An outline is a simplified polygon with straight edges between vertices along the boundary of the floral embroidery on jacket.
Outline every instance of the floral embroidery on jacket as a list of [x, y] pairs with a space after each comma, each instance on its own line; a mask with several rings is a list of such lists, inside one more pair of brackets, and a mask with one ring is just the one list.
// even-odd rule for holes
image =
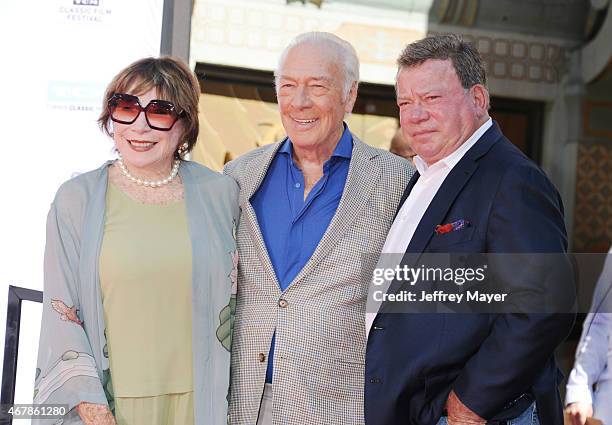
[[66, 321], [71, 321], [79, 325], [82, 325], [82, 321], [78, 318], [78, 311], [75, 306], [69, 307], [62, 301], [57, 299], [52, 299], [51, 304], [52, 308], [60, 314], [60, 319]]
[[[219, 313], [219, 318], [220, 324], [216, 332], [217, 338], [227, 351], [231, 351], [232, 334], [234, 325], [234, 321], [236, 306], [237, 282], [239, 257], [237, 249], [229, 252], [232, 263], [232, 269], [228, 275], [231, 285], [231, 294], [229, 302]], [[232, 235], [235, 242], [236, 240], [236, 221], [233, 219], [232, 228]]]

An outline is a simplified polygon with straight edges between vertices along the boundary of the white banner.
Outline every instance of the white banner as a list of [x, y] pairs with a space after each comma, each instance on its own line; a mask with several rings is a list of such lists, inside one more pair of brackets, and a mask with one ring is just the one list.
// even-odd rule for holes
[[[163, 7], [163, 0], [1, 0], [0, 5], [0, 38], [2, 42], [0, 72], [1, 91], [0, 108], [0, 138], [4, 152], [4, 160], [0, 169], [0, 311], [0, 339], [3, 347], [8, 284], [42, 290], [42, 271], [46, 215], [55, 192], [61, 183], [77, 173], [93, 169], [112, 157], [112, 142], [99, 131], [96, 121], [101, 109], [101, 101], [105, 87], [119, 70], [141, 57], [159, 55]], [[34, 376], [37, 332], [35, 337], [26, 347], [21, 341], [19, 364], [25, 369], [18, 369], [18, 384], [16, 402], [31, 403]], [[25, 320], [21, 326], [38, 328], [38, 323], [31, 324]], [[0, 366], [4, 353], [0, 351]]]

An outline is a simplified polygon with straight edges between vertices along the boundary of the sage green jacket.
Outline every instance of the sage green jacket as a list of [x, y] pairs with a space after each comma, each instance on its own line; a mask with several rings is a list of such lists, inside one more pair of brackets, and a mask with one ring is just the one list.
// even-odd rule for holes
[[[98, 169], [80, 175], [66, 182], [59, 188], [48, 215], [44, 268], [44, 289], [42, 322], [33, 403], [40, 404], [68, 404], [69, 413], [63, 419], [48, 419], [32, 422], [41, 424], [81, 422], [74, 408], [80, 402], [106, 404], [114, 408], [112, 384], [105, 338], [105, 327], [99, 280], [99, 255], [103, 236], [109, 161]], [[182, 161], [179, 172], [184, 185], [185, 198], [192, 249], [192, 310], [195, 423], [199, 425], [219, 425], [227, 423], [227, 407], [231, 338], [235, 306], [237, 258], [235, 235], [239, 211], [237, 200], [238, 188], [232, 179], [192, 162]], [[139, 314], [136, 305], [133, 314]]]

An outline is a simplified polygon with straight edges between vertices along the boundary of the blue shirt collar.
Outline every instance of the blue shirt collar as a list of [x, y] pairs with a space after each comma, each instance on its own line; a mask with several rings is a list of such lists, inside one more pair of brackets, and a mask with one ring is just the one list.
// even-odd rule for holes
[[[353, 138], [351, 133], [346, 123], [342, 123], [344, 128], [342, 135], [333, 152], [331, 157], [337, 157], [342, 158], [351, 159], [352, 154], [353, 142]], [[292, 160], [292, 144], [289, 138], [287, 137], [279, 149], [278, 153], [284, 153], [288, 154]]]

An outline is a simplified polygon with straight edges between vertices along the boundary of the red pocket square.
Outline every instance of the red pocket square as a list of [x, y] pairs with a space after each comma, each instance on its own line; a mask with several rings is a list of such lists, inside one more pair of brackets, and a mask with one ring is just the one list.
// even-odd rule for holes
[[454, 222], [441, 225], [437, 225], [435, 228], [435, 233], [439, 235], [456, 231], [460, 230], [466, 227], [469, 227], [470, 223], [469, 220], [461, 219]]

